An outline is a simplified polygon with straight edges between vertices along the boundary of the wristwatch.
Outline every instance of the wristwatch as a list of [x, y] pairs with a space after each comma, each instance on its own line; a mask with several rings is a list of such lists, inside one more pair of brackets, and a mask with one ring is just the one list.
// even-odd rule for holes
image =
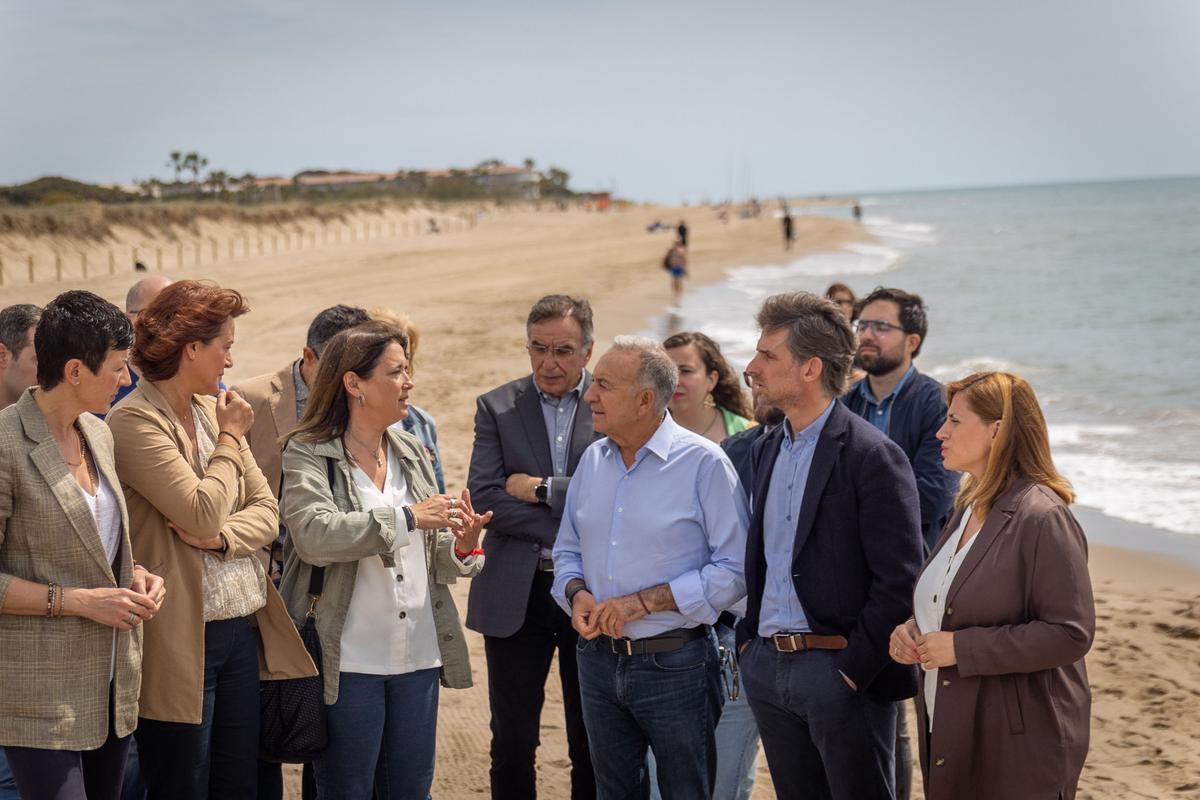
[[549, 494], [549, 478], [543, 478], [539, 484], [535, 488], [535, 497], [538, 502], [544, 504], [548, 504]]

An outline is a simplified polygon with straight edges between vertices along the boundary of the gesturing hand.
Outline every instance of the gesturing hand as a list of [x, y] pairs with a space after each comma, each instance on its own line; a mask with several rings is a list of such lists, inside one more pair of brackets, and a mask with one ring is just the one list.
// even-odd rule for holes
[[476, 514], [471, 503], [469, 489], [464, 488], [460, 500], [450, 509], [451, 521], [459, 523], [457, 527], [451, 527], [457, 541], [455, 546], [462, 552], [469, 552], [478, 548], [480, 537], [483, 529], [492, 518], [493, 514], [491, 510], [482, 515]]

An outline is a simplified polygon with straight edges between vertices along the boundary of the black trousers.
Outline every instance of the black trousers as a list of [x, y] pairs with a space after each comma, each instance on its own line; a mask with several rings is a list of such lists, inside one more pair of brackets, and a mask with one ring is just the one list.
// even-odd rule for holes
[[5, 747], [4, 750], [20, 796], [25, 800], [77, 800], [85, 797], [89, 800], [119, 800], [131, 737], [118, 738], [113, 729], [114, 711], [110, 688], [109, 719], [109, 731], [107, 739], [97, 750], [75, 751], [20, 747]]
[[546, 682], [554, 654], [557, 649], [564, 705], [568, 750], [571, 761], [572, 800], [594, 800], [595, 786], [581, 706], [575, 648], [577, 637], [568, 617], [550, 596], [553, 573], [535, 572], [524, 624], [514, 635], [505, 638], [485, 636], [492, 732], [490, 781], [492, 800], [532, 800], [537, 797], [535, 761]]

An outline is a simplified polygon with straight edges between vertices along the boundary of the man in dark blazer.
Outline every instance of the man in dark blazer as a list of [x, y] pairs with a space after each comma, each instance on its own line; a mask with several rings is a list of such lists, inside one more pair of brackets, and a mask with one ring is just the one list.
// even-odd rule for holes
[[530, 800], [537, 797], [535, 761], [545, 684], [554, 652], [558, 653], [569, 753], [572, 763], [572, 800], [583, 800], [595, 797], [595, 786], [582, 714], [575, 654], [577, 637], [570, 620], [549, 594], [554, 579], [552, 553], [570, 480], [583, 452], [595, 439], [589, 406], [581, 401], [592, 379], [585, 369], [592, 352], [593, 329], [591, 308], [587, 302], [558, 294], [542, 298], [532, 307], [525, 326], [532, 373], [478, 397], [468, 483], [475, 508], [494, 512], [484, 543], [486, 558], [482, 572], [471, 583], [466, 625], [484, 635], [491, 716], [491, 797]]
[[777, 792], [780, 798], [893, 798], [895, 701], [916, 694], [916, 670], [890, 661], [887, 642], [893, 628], [910, 617], [912, 590], [922, 557], [919, 504], [914, 478], [904, 453], [883, 434], [835, 401], [846, 389], [856, 342], [848, 322], [833, 303], [806, 292], [768, 297], [756, 318], [762, 330], [755, 356], [746, 369], [761, 400], [784, 411], [785, 423], [754, 444], [754, 504], [746, 557], [748, 609], [737, 631], [741, 670]]

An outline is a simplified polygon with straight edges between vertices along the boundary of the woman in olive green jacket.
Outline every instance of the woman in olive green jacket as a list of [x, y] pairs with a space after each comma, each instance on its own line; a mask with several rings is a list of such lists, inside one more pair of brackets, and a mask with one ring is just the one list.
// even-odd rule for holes
[[[408, 374], [407, 339], [402, 330], [373, 321], [338, 334], [326, 346], [304, 417], [283, 451], [282, 511], [290, 544], [281, 590], [297, 625], [313, 612], [323, 651], [322, 671], [328, 708], [329, 746], [313, 763], [320, 796], [397, 798], [426, 797], [433, 779], [438, 684], [460, 689], [471, 685], [470, 667], [461, 624], [448, 587], [460, 577], [477, 574], [483, 563], [478, 539], [491, 514], [475, 515], [467, 490], [458, 498], [436, 493], [433, 469], [425, 449], [413, 435], [389, 427], [407, 416], [407, 398], [413, 384]], [[325, 568], [322, 592], [315, 606], [308, 592], [313, 567]]]

